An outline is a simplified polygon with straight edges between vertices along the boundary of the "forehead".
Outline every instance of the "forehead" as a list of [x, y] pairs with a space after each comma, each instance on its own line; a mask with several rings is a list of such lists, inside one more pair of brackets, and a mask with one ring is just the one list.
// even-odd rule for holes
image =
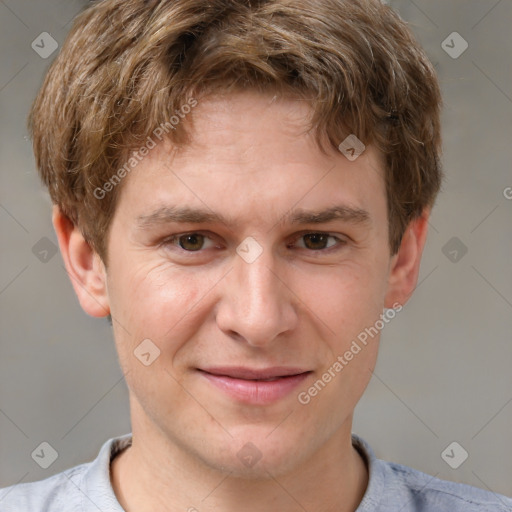
[[306, 132], [311, 110], [307, 102], [249, 92], [212, 96], [200, 101], [190, 116], [184, 119], [191, 136], [191, 143], [179, 149], [173, 148], [170, 142], [159, 143], [126, 178], [119, 203], [128, 202], [137, 216], [148, 215], [159, 205], [184, 203], [205, 209], [220, 210], [232, 216], [264, 207], [268, 212], [291, 208], [295, 204], [303, 208], [342, 204], [359, 209], [370, 210], [385, 201], [384, 173], [381, 154], [369, 145], [356, 160], [351, 161], [341, 152], [334, 150], [326, 155], [318, 148], [313, 132]]

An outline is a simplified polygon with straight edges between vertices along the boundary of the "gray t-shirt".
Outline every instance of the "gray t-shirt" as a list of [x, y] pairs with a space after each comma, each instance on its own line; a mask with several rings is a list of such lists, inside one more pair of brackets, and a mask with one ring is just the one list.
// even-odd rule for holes
[[[405, 466], [376, 459], [373, 449], [361, 438], [353, 433], [352, 438], [353, 444], [367, 461], [369, 472], [369, 483], [363, 499], [356, 512], [469, 512], [475, 511], [496, 512], [512, 512], [512, 499], [468, 485], [441, 480]], [[120, 437], [111, 439], [105, 442], [95, 460], [75, 467], [38, 482], [20, 484], [0, 489], [0, 512], [124, 512], [117, 500], [110, 483], [110, 461], [121, 451], [131, 444], [131, 433]]]

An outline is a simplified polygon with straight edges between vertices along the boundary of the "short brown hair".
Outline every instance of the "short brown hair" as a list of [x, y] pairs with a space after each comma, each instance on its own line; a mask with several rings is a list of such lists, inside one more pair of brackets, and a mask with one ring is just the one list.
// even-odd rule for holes
[[[310, 129], [314, 129], [319, 147], [325, 152], [324, 140], [335, 148], [350, 134], [355, 134], [365, 145], [374, 144], [384, 155], [391, 254], [397, 253], [407, 223], [433, 204], [442, 182], [440, 120], [441, 97], [435, 70], [403, 20], [391, 8], [377, 0], [102, 0], [92, 3], [76, 19], [35, 100], [29, 119], [37, 167], [54, 203], [75, 223], [106, 265], [108, 231], [122, 183], [99, 200], [95, 191], [104, 185], [132, 151], [139, 148], [156, 127], [168, 124], [179, 108], [190, 101], [217, 92], [231, 92], [247, 89], [277, 93], [306, 100], [312, 106]], [[191, 140], [182, 122], [166, 135], [178, 148]]]

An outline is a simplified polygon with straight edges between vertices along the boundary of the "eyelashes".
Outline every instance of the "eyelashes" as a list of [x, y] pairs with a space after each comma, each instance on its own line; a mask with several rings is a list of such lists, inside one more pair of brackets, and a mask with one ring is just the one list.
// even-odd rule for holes
[[[302, 242], [298, 248], [307, 252], [324, 253], [331, 252], [344, 246], [348, 242], [338, 236], [327, 232], [317, 231], [308, 231], [295, 235], [292, 240], [286, 244], [287, 248], [292, 249], [298, 242]], [[169, 236], [161, 244], [183, 254], [189, 253], [192, 254], [204, 253], [204, 250], [211, 248], [217, 248], [221, 250], [222, 246], [217, 245], [210, 235], [204, 232], [189, 232]]]

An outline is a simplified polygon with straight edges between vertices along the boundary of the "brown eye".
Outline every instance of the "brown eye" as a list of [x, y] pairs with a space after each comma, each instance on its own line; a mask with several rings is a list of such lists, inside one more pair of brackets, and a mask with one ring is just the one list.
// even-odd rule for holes
[[347, 240], [343, 237], [336, 236], [332, 234], [324, 232], [307, 232], [295, 237], [294, 242], [287, 247], [295, 246], [297, 248], [311, 252], [326, 253], [330, 253], [342, 249], [347, 244]]
[[204, 235], [200, 234], [187, 234], [179, 237], [179, 246], [183, 249], [189, 251], [197, 251], [201, 249], [204, 243], [204, 239], [205, 239]]
[[315, 250], [319, 250], [324, 249], [328, 247], [327, 243], [329, 238], [333, 238], [330, 235], [322, 233], [311, 233], [303, 236], [304, 244], [307, 249]]
[[324, 249], [328, 238], [328, 235], [317, 233], [310, 234], [304, 235], [305, 246], [309, 249]]
[[184, 253], [198, 253], [198, 256], [204, 253], [209, 249], [220, 248], [208, 234], [199, 232], [191, 232], [187, 233], [177, 234], [168, 237], [161, 242], [161, 245], [172, 251], [179, 255], [184, 255]]

